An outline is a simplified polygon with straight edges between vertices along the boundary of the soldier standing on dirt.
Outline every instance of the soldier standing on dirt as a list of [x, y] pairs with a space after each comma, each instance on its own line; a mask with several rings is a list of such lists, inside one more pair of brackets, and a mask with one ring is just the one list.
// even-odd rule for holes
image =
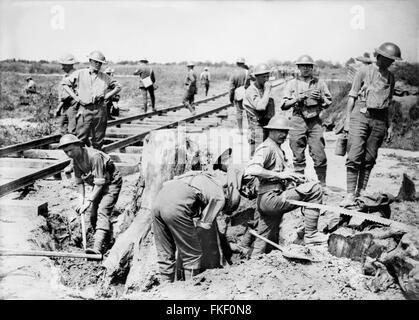
[[243, 103], [244, 93], [246, 89], [250, 84], [249, 70], [245, 63], [245, 58], [238, 58], [236, 61], [237, 68], [231, 76], [229, 81], [230, 85], [229, 92], [229, 99], [232, 104], [236, 107], [236, 116], [239, 133], [243, 135]]
[[185, 82], [186, 90], [183, 100], [183, 104], [188, 108], [193, 115], [195, 115], [196, 114], [194, 101], [195, 94], [197, 94], [197, 76], [194, 71], [194, 63], [190, 62], [187, 63], [188, 72], [186, 76]]
[[37, 92], [36, 85], [31, 76], [29, 76], [26, 78], [27, 84], [25, 88], [25, 93], [28, 94], [36, 94]]
[[[89, 209], [90, 225], [94, 232], [94, 241], [93, 248], [88, 248], [85, 253], [99, 254], [103, 253], [103, 246], [106, 238], [109, 234], [111, 224], [110, 220], [113, 209], [118, 199], [122, 184], [122, 177], [109, 156], [105, 152], [82, 146], [82, 141], [72, 134], [66, 134], [60, 140], [59, 146], [73, 162], [75, 181], [78, 186], [78, 191], [80, 195], [80, 200], [76, 210], [80, 215]], [[93, 187], [92, 192], [87, 196], [85, 192], [85, 182]]]
[[[106, 104], [108, 115], [108, 120], [114, 120], [116, 119], [112, 117], [114, 116], [119, 116], [119, 110], [118, 103], [120, 99], [120, 96], [117, 94], [115, 94], [111, 99], [107, 100]], [[114, 69], [108, 67], [103, 71], [107, 74], [112, 78], [114, 77]]]
[[256, 80], [250, 84], [246, 89], [243, 101], [243, 106], [246, 111], [246, 113], [248, 120], [248, 126], [249, 134], [248, 139], [250, 146], [251, 155], [253, 155], [257, 145], [261, 143], [267, 138], [268, 132], [263, 128], [275, 114], [275, 109], [274, 100], [270, 97], [272, 84], [269, 80], [270, 68], [265, 64], [258, 64], [252, 73]]
[[401, 60], [401, 52], [399, 47], [393, 43], [387, 42], [375, 49], [376, 59], [375, 63], [361, 67], [355, 75], [349, 95], [344, 130], [349, 133], [348, 146], [348, 154], [346, 162], [347, 174], [347, 195], [340, 205], [346, 207], [355, 205], [355, 198], [365, 192], [371, 171], [375, 164], [379, 148], [387, 135], [387, 142], [390, 142], [393, 136], [393, 130], [392, 117], [394, 113], [389, 110], [392, 104], [395, 83], [394, 76], [388, 69], [395, 60]]
[[[90, 67], [81, 69], [75, 71], [63, 81], [63, 88], [68, 92], [79, 105], [79, 110], [77, 114], [77, 126], [76, 131], [77, 135], [87, 147], [91, 145], [98, 150], [102, 148], [104, 141], [107, 125], [107, 117], [106, 102], [121, 90], [121, 86], [117, 81], [106, 74], [100, 71], [102, 64], [106, 63], [105, 55], [98, 51], [92, 51], [89, 56]], [[91, 144], [89, 140], [90, 135], [92, 142]]]
[[289, 140], [291, 149], [293, 153], [293, 161], [295, 171], [303, 175], [306, 165], [305, 151], [308, 144], [310, 156], [313, 158], [315, 172], [325, 192], [329, 191], [326, 187], [326, 182], [327, 160], [325, 152], [325, 141], [323, 135], [323, 129], [320, 114], [322, 110], [330, 106], [332, 102], [332, 96], [325, 82], [312, 75], [315, 63], [311, 57], [307, 55], [303, 55], [297, 60], [296, 64], [300, 72], [300, 76], [290, 81], [285, 88], [281, 109], [287, 110], [293, 107], [291, 120], [293, 129], [290, 130]]
[[140, 65], [138, 69], [134, 73], [134, 75], [139, 75], [140, 77], [139, 88], [142, 94], [143, 102], [143, 113], [146, 113], [147, 111], [148, 102], [147, 93], [150, 95], [151, 105], [151, 110], [156, 112], [155, 105], [155, 83], [156, 81], [154, 72], [150, 66], [148, 66], [148, 60], [144, 58], [140, 60]]
[[[268, 126], [263, 127], [268, 130], [268, 138], [261, 144], [257, 148], [253, 157], [244, 172], [245, 176], [253, 176], [259, 179], [257, 206], [259, 217], [257, 232], [261, 235], [275, 242], [278, 242], [279, 227], [283, 214], [290, 211], [294, 210], [299, 207], [288, 203], [287, 200], [298, 200], [318, 203], [322, 203], [322, 190], [321, 185], [317, 182], [305, 182], [304, 176], [291, 170], [288, 165], [284, 152], [281, 148], [281, 144], [285, 141], [289, 131], [293, 129], [291, 121], [282, 116], [278, 115], [269, 120]], [[304, 240], [305, 244], [323, 244], [328, 240], [326, 235], [318, 231], [318, 221], [320, 213], [318, 209], [312, 209], [304, 208], [304, 215], [305, 231]], [[258, 254], [265, 253], [267, 246], [266, 242], [257, 238], [254, 243], [253, 254]], [[299, 186], [289, 186], [290, 182]]]
[[59, 121], [60, 125], [61, 133], [63, 135], [67, 133], [76, 134], [76, 117], [78, 110], [78, 104], [68, 93], [63, 87], [63, 83], [68, 76], [74, 71], [75, 71], [74, 66], [77, 62], [75, 58], [72, 54], [66, 54], [60, 58], [59, 63], [60, 63], [65, 74], [60, 82], [59, 87], [59, 104], [55, 112], [55, 116], [57, 117], [61, 116]]
[[[201, 258], [203, 253], [198, 235], [197, 227], [209, 230], [217, 216], [221, 212], [229, 214], [236, 210], [240, 202], [240, 194], [238, 190], [241, 182], [242, 171], [230, 170], [226, 174], [218, 170], [213, 172], [190, 171], [165, 183], [157, 195], [152, 209], [153, 223], [153, 229], [158, 257], [158, 263], [162, 282], [173, 282], [175, 277], [175, 267], [176, 261], [175, 254], [176, 248], [183, 263], [184, 276], [186, 280], [201, 272]], [[199, 218], [195, 224], [193, 218]]]
[[211, 78], [210, 74], [208, 70], [208, 67], [205, 67], [204, 70], [205, 71], [201, 73], [200, 78], [201, 85], [204, 86], [205, 90], [205, 96], [209, 95], [208, 94]]

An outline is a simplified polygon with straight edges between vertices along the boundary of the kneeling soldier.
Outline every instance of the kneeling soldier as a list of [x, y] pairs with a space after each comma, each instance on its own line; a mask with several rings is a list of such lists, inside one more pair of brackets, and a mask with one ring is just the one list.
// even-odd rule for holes
[[[290, 120], [282, 116], [275, 116], [264, 128], [269, 130], [268, 138], [261, 144], [257, 148], [253, 157], [250, 161], [244, 172], [245, 176], [254, 176], [258, 178], [259, 182], [257, 204], [257, 209], [259, 212], [259, 220], [257, 230], [259, 234], [273, 241], [278, 242], [279, 227], [283, 214], [299, 207], [288, 203], [287, 200], [299, 200], [320, 203], [322, 202], [322, 190], [321, 185], [317, 182], [311, 182], [303, 183], [295, 187], [287, 187], [287, 183], [291, 181], [298, 184], [304, 181], [304, 177], [301, 174], [291, 171], [288, 166], [284, 151], [280, 147], [288, 135], [288, 131], [292, 129]], [[319, 217], [319, 210], [306, 208], [304, 211], [305, 233], [304, 240], [305, 244], [321, 244], [327, 242], [327, 236], [321, 233], [317, 230], [317, 226]], [[266, 244], [263, 240], [255, 239], [253, 254], [265, 253], [266, 248]]]
[[[80, 198], [80, 202], [76, 209], [79, 214], [89, 209], [90, 213], [90, 221], [91, 227], [95, 230], [94, 239], [94, 244], [92, 249], [88, 248], [85, 252], [96, 254], [102, 253], [102, 249], [104, 241], [110, 230], [110, 218], [114, 207], [118, 199], [122, 184], [122, 177], [107, 153], [94, 149], [82, 146], [82, 141], [72, 134], [66, 134], [60, 139], [59, 148], [63, 150], [73, 161], [75, 180], [79, 188]], [[85, 193], [85, 183], [94, 187], [89, 197]]]
[[[158, 256], [158, 261], [162, 282], [173, 282], [175, 277], [175, 266], [176, 262], [175, 253], [177, 249], [183, 264], [185, 280], [201, 272], [201, 258], [203, 254], [196, 226], [209, 230], [220, 211], [228, 214], [236, 210], [240, 202], [240, 195], [238, 190], [242, 175], [235, 170], [231, 170], [226, 174], [220, 171], [209, 172], [193, 171], [188, 172], [165, 183], [157, 195], [152, 209], [153, 223], [153, 229]], [[193, 218], [199, 218], [195, 225]]]

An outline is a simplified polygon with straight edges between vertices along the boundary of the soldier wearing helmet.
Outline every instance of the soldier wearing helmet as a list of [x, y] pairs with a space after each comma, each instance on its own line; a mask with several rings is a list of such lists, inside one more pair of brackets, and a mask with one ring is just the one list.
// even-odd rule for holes
[[253, 155], [257, 144], [259, 144], [266, 139], [268, 132], [263, 128], [273, 116], [275, 112], [274, 100], [270, 97], [272, 84], [269, 79], [271, 69], [267, 65], [262, 63], [256, 66], [253, 71], [252, 74], [255, 80], [247, 87], [243, 100], [243, 104], [248, 120], [249, 135], [248, 139], [250, 146], [251, 155]]
[[37, 92], [36, 84], [35, 83], [31, 76], [29, 76], [26, 78], [27, 84], [25, 90], [26, 94], [36, 94]]
[[209, 70], [208, 72], [208, 67], [205, 67], [203, 72], [200, 75], [200, 80], [201, 84], [205, 89], [205, 96], [209, 95], [208, 94], [209, 89], [210, 85], [211, 77]]
[[[122, 177], [109, 156], [105, 153], [101, 151], [83, 146], [83, 142], [74, 135], [70, 134], [65, 134], [60, 140], [58, 148], [64, 151], [68, 157], [72, 159], [74, 170], [75, 181], [78, 187], [79, 196], [79, 202], [75, 210], [80, 214], [88, 211], [87, 229], [94, 231], [94, 242], [93, 247], [86, 250], [87, 253], [99, 254], [104, 252], [103, 251], [106, 238], [109, 234], [111, 224], [110, 220], [113, 209], [118, 199], [122, 184]], [[85, 183], [94, 187], [90, 194], [86, 195]]]
[[155, 83], [156, 81], [155, 74], [152, 68], [148, 65], [149, 61], [143, 57], [140, 61], [139, 67], [134, 73], [134, 75], [138, 75], [140, 77], [139, 88], [141, 92], [142, 96], [143, 104], [143, 112], [146, 113], [148, 108], [148, 95], [150, 96], [151, 104], [151, 110], [156, 112], [155, 103], [155, 90], [156, 86]]
[[187, 64], [188, 72], [185, 79], [185, 83], [186, 89], [183, 101], [184, 106], [188, 108], [193, 115], [195, 115], [196, 114], [194, 101], [195, 95], [196, 93], [197, 95], [197, 76], [193, 69], [194, 69], [194, 63], [192, 62], [188, 62]]
[[293, 157], [294, 169], [303, 175], [306, 165], [305, 151], [308, 145], [310, 154], [313, 159], [315, 172], [325, 192], [329, 190], [326, 187], [326, 182], [327, 160], [325, 150], [325, 141], [323, 135], [323, 129], [320, 114], [322, 110], [330, 106], [332, 99], [331, 94], [325, 82], [314, 76], [313, 71], [315, 63], [311, 57], [307, 55], [303, 55], [295, 62], [301, 74], [290, 81], [285, 88], [281, 108], [283, 110], [287, 110], [293, 107], [291, 121], [294, 127], [290, 132], [290, 147], [293, 152]]
[[[253, 157], [248, 164], [244, 172], [244, 176], [254, 176], [259, 180], [257, 204], [257, 210], [259, 213], [259, 219], [256, 232], [274, 242], [278, 242], [279, 227], [283, 214], [290, 211], [294, 210], [299, 207], [289, 204], [287, 200], [298, 200], [316, 203], [322, 203], [322, 190], [321, 185], [317, 182], [306, 182], [304, 176], [299, 173], [292, 170], [281, 147], [287, 136], [289, 131], [293, 129], [292, 121], [285, 117], [280, 115], [275, 115], [264, 128], [268, 131], [268, 136], [266, 140], [257, 147]], [[305, 231], [304, 240], [305, 244], [324, 244], [327, 240], [327, 236], [318, 231], [319, 210], [306, 208], [304, 211], [304, 217]], [[266, 243], [258, 238], [255, 240], [252, 254], [258, 254], [265, 253], [268, 249]]]
[[354, 77], [348, 100], [344, 130], [349, 133], [349, 148], [346, 162], [347, 174], [347, 194], [341, 205], [345, 207], [354, 206], [356, 197], [363, 194], [366, 189], [371, 171], [375, 164], [379, 148], [387, 135], [387, 142], [391, 141], [393, 134], [392, 113], [388, 111], [392, 104], [395, 83], [394, 76], [388, 69], [395, 60], [401, 60], [401, 52], [399, 47], [393, 43], [387, 42], [375, 49], [376, 62], [362, 67], [357, 72]]
[[107, 126], [107, 116], [106, 102], [121, 90], [121, 85], [114, 79], [100, 70], [102, 66], [106, 61], [105, 56], [99, 51], [94, 51], [89, 54], [90, 67], [81, 69], [75, 71], [63, 81], [63, 87], [74, 100], [78, 103], [79, 107], [77, 115], [77, 123], [76, 132], [78, 137], [88, 146], [92, 145], [95, 149], [101, 149], [103, 145]]
[[229, 99], [232, 104], [236, 107], [236, 116], [239, 133], [242, 134], [243, 132], [243, 113], [244, 111], [243, 106], [243, 102], [244, 94], [246, 89], [250, 84], [250, 77], [248, 67], [245, 63], [245, 59], [241, 57], [236, 60], [236, 68], [231, 76], [229, 81], [230, 85], [229, 92]]
[[[203, 271], [201, 267], [201, 260], [203, 252], [198, 234], [198, 227], [203, 229], [210, 230], [218, 214], [222, 213], [227, 214], [233, 213], [239, 205], [241, 197], [239, 191], [242, 176], [240, 171], [227, 169], [227, 173], [219, 170], [214, 171], [190, 171], [165, 183], [157, 195], [152, 208], [153, 230], [157, 251], [161, 282], [173, 282], [175, 278], [175, 267], [176, 263], [175, 252], [178, 251], [182, 261], [185, 280]], [[197, 218], [196, 224], [193, 221]]]
[[76, 134], [76, 117], [78, 110], [78, 104], [66, 90], [64, 90], [63, 83], [70, 75], [75, 70], [74, 65], [78, 63], [75, 58], [73, 54], [65, 54], [57, 61], [62, 65], [62, 69], [65, 73], [62, 79], [59, 84], [59, 88], [58, 92], [59, 98], [59, 104], [55, 111], [55, 116], [60, 117], [59, 121], [60, 125], [61, 134], [71, 133], [72, 134]]

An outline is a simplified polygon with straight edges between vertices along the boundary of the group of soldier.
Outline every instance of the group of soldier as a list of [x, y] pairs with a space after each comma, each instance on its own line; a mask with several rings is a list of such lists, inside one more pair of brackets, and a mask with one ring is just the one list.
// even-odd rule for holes
[[[257, 222], [255, 226], [258, 234], [277, 242], [282, 215], [298, 207], [288, 200], [322, 203], [324, 194], [331, 192], [326, 185], [327, 161], [320, 112], [332, 104], [332, 96], [325, 82], [314, 75], [315, 62], [309, 55], [302, 55], [296, 62], [300, 74], [286, 83], [280, 107], [284, 111], [292, 109], [292, 117], [286, 117], [276, 112], [271, 92], [272, 84], [269, 79], [271, 69], [265, 64], [256, 65], [252, 71], [247, 67], [243, 58], [237, 60], [237, 68], [230, 80], [230, 101], [236, 106], [238, 131], [243, 134], [243, 112], [248, 120], [248, 140], [251, 152], [251, 159], [247, 164], [229, 166], [224, 170], [202, 171], [190, 171], [165, 183], [158, 193], [152, 206], [153, 230], [157, 250], [161, 281], [171, 282], [175, 280], [177, 259], [181, 259], [184, 278], [190, 278], [201, 271], [202, 246], [197, 228], [210, 229], [219, 213], [231, 214], [239, 205], [241, 197], [257, 198]], [[399, 46], [387, 42], [375, 49], [375, 62], [367, 64], [356, 73], [349, 93], [344, 130], [349, 133], [346, 164], [347, 172], [347, 194], [341, 205], [348, 206], [354, 204], [356, 197], [365, 192], [371, 170], [375, 164], [378, 149], [386, 137], [391, 140], [393, 129], [390, 108], [394, 86], [394, 75], [387, 69], [396, 60], [402, 60]], [[77, 135], [65, 135], [61, 138], [59, 147], [73, 160], [76, 181], [80, 186], [81, 201], [77, 209], [81, 212], [91, 208], [91, 223], [95, 233], [95, 243], [89, 252], [100, 253], [110, 225], [109, 218], [121, 189], [121, 177], [108, 155], [100, 151], [87, 147], [87, 132], [81, 135], [77, 130], [78, 122], [76, 128]], [[63, 79], [63, 90], [79, 104], [79, 109], [72, 112], [82, 116], [82, 129], [85, 121], [101, 133], [100, 127], [105, 119], [98, 107], [120, 90], [120, 84], [98, 71], [105, 58], [94, 52], [90, 56], [91, 68], [74, 71]], [[318, 229], [319, 210], [306, 208], [302, 211], [304, 218], [303, 240], [306, 245], [326, 244], [328, 236]], [[184, 102], [191, 112], [195, 113], [193, 96], [196, 92], [197, 77], [193, 71], [193, 64], [188, 64], [189, 71], [185, 83], [187, 87]], [[273, 249], [264, 241], [258, 238], [244, 244], [252, 255], [261, 254]], [[303, 173], [306, 167], [305, 151], [308, 146], [318, 181], [308, 181]], [[293, 153], [293, 166], [289, 163], [281, 146], [289, 135], [290, 147]], [[146, 76], [152, 78], [153, 71], [144, 63], [137, 73], [145, 72]], [[85, 197], [84, 182], [95, 186], [89, 196]], [[94, 148], [100, 149], [102, 139], [92, 139]], [[88, 84], [93, 84], [90, 90], [85, 90]]]

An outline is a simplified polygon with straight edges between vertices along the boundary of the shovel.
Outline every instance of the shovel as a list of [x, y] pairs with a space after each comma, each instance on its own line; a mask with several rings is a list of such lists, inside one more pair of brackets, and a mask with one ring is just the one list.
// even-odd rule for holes
[[85, 211], [81, 211], [83, 212], [80, 212], [81, 226], [82, 232], [82, 236], [83, 248], [85, 252], [87, 248], [86, 230], [85, 219]]
[[259, 238], [269, 244], [280, 250], [282, 255], [286, 258], [291, 259], [293, 259], [305, 261], [316, 262], [316, 260], [307, 253], [303, 252], [297, 252], [300, 250], [292, 250], [292, 249], [281, 246], [260, 235], [256, 232], [253, 230], [249, 230], [250, 234], [254, 236]]

